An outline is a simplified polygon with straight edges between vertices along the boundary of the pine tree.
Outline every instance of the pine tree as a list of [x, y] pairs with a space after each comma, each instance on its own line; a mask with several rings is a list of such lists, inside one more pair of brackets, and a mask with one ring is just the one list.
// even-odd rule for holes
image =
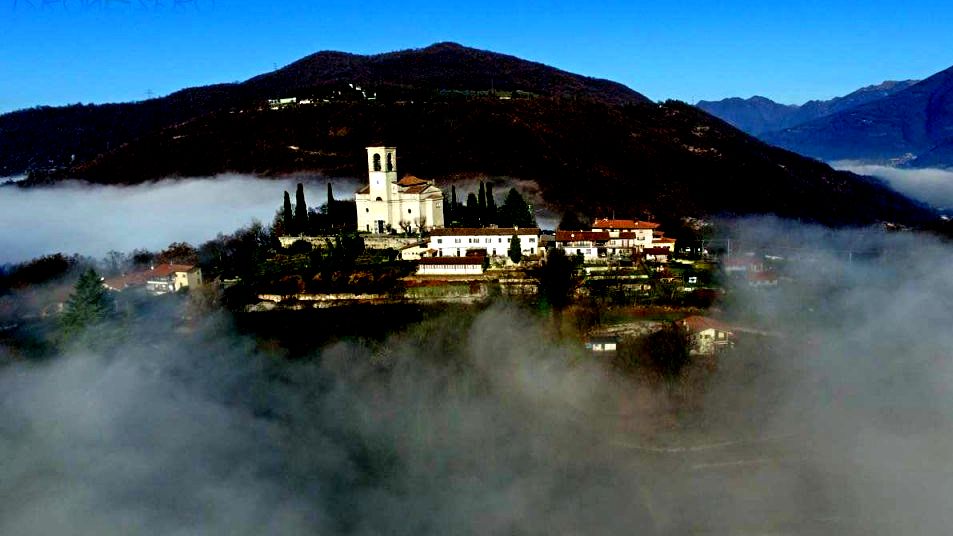
[[521, 241], [518, 235], [513, 235], [510, 241], [510, 245], [508, 251], [508, 257], [516, 264], [520, 264], [522, 257]]
[[308, 212], [302, 183], [297, 183], [296, 202], [294, 210], [294, 225], [296, 234], [306, 234], [308, 230]]
[[284, 191], [284, 199], [283, 204], [282, 219], [281, 221], [284, 228], [284, 235], [295, 235], [294, 221], [289, 192]]
[[81, 274], [68, 300], [63, 314], [60, 320], [63, 335], [68, 337], [81, 331], [85, 328], [93, 326], [106, 320], [112, 311], [112, 300], [99, 275], [94, 269], [90, 268]]
[[535, 227], [536, 225], [535, 219], [529, 206], [523, 198], [515, 188], [511, 188], [508, 193], [500, 210], [499, 224], [502, 226]]

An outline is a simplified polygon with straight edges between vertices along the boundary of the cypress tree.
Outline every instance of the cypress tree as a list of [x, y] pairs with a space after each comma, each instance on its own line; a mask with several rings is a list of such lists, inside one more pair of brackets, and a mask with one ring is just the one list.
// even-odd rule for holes
[[296, 202], [294, 210], [294, 214], [295, 230], [297, 234], [305, 234], [308, 229], [308, 214], [303, 187], [302, 183], [298, 183], [296, 193]]
[[479, 205], [477, 197], [475, 193], [469, 193], [467, 199], [465, 215], [466, 225], [470, 227], [476, 227], [479, 216]]
[[332, 224], [336, 223], [335, 222], [333, 216], [333, 208], [334, 200], [333, 196], [332, 185], [330, 180], [327, 185], [327, 192], [326, 211], [327, 221]]
[[295, 234], [293, 215], [289, 192], [284, 191], [284, 196], [282, 216], [282, 224], [284, 228], [284, 235], [291, 235]]
[[452, 224], [458, 216], [457, 213], [457, 200], [455, 186], [451, 185], [451, 198], [449, 216], [449, 222]]
[[510, 245], [508, 251], [508, 256], [514, 263], [519, 264], [522, 258], [521, 242], [519, 236], [514, 234], [510, 241]]
[[481, 224], [485, 224], [487, 219], [486, 214], [487, 203], [485, 186], [483, 180], [480, 183], [478, 198], [478, 205], [479, 219]]
[[487, 206], [486, 211], [487, 216], [485, 219], [485, 224], [493, 224], [497, 223], [497, 208], [493, 194], [493, 185], [489, 183], [486, 186], [486, 202]]

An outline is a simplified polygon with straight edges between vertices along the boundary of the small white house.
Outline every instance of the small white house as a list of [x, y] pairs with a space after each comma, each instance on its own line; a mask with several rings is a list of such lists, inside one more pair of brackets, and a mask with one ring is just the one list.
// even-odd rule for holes
[[482, 275], [485, 257], [474, 255], [461, 257], [425, 257], [420, 259], [417, 270], [417, 275], [467, 276], [470, 275]]
[[687, 331], [691, 339], [692, 346], [691, 353], [709, 355], [713, 354], [718, 350], [732, 347], [734, 343], [733, 339], [734, 335], [732, 328], [725, 324], [709, 317], [694, 315], [677, 322], [677, 324]]
[[508, 255], [511, 241], [514, 236], [519, 238], [521, 252], [526, 255], [537, 255], [540, 251], [540, 228], [441, 228], [431, 231], [428, 248], [437, 251], [437, 256], [448, 257], [461, 257], [466, 255], [468, 251], [483, 250], [489, 255], [502, 257]]
[[424, 245], [416, 244], [411, 244], [400, 249], [400, 254], [401, 260], [408, 261], [415, 261], [427, 256], [431, 256], [434, 252]]

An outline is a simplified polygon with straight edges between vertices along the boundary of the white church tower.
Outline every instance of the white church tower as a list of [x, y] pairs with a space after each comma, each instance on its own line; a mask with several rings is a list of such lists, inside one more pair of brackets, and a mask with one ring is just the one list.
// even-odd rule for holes
[[395, 147], [367, 147], [368, 185], [360, 189], [355, 195], [357, 211], [358, 230], [378, 234], [393, 232], [410, 231], [415, 232], [443, 226], [443, 194], [432, 182], [411, 176], [398, 180], [397, 169], [397, 155]]
[[390, 203], [392, 195], [391, 185], [397, 183], [396, 158], [396, 148], [392, 147], [367, 147], [368, 167], [368, 171], [371, 199], [378, 199]]

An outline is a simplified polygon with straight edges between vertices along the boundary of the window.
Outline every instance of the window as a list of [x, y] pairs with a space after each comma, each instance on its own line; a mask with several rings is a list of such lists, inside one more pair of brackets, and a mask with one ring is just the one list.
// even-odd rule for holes
[[455, 243], [461, 243], [461, 239], [460, 238], [456, 238], [455, 241]]
[[439, 244], [442, 244], [442, 238], [438, 238], [436, 242]]
[[411, 209], [408, 209], [407, 212], [409, 214], [411, 214]]
[[534, 238], [530, 238], [528, 241], [531, 243], [535, 243], [536, 239]]
[[369, 208], [364, 209], [366, 210], [366, 213], [369, 213]]
[[381, 159], [380, 154], [376, 153], [373, 156], [373, 171], [377, 172], [381, 171]]
[[394, 171], [393, 165], [392, 154], [393, 153], [387, 153], [386, 158], [386, 167], [388, 172], [390, 172]]
[[486, 238], [485, 241], [485, 243], [490, 244], [492, 240], [491, 238]]

